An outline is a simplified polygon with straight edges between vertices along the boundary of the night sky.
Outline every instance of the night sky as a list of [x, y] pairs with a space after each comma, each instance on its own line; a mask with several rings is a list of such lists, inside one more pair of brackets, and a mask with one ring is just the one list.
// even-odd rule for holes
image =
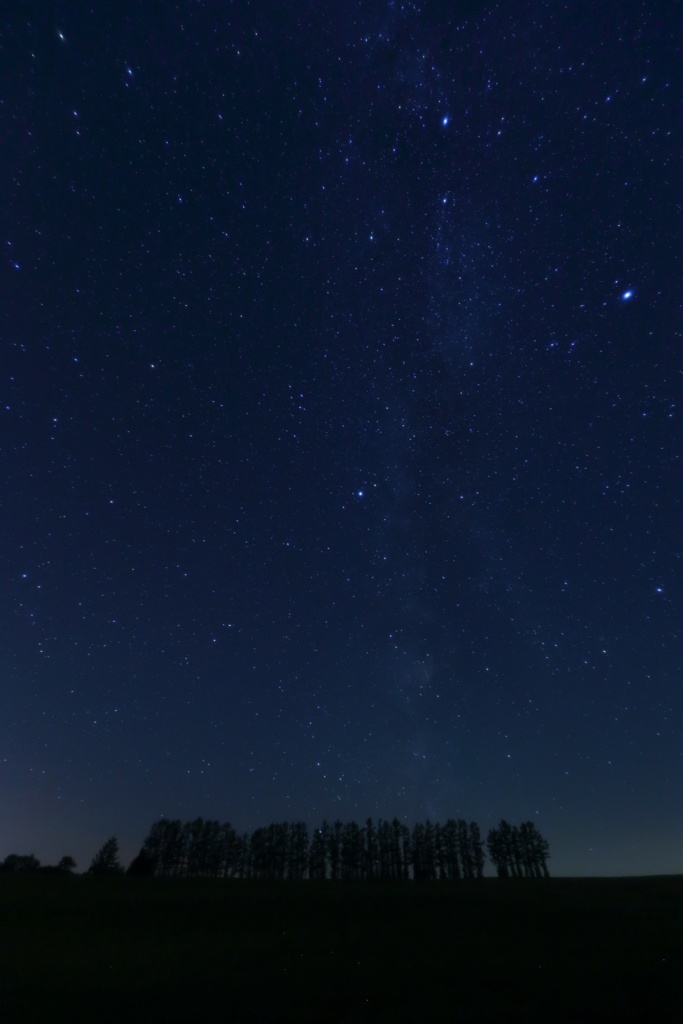
[[117, 835], [126, 864], [159, 816], [220, 818], [240, 831], [275, 821], [476, 819], [484, 832], [500, 820], [533, 820], [551, 845], [550, 871], [562, 875], [683, 871], [682, 502], [683, 25], [680, 6], [669, 1], [484, 3], [279, 0], [64, 3], [8, 4], [0, 22], [0, 234], [1, 488], [0, 855], [32, 852], [46, 863], [71, 853], [83, 870], [108, 835]]

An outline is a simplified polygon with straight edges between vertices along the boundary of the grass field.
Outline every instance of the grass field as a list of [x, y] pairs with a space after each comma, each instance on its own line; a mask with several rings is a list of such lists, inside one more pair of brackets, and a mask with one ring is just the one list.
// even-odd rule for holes
[[440, 883], [270, 883], [0, 876], [0, 1024], [27, 1022], [235, 1022], [298, 1021], [341, 1022], [520, 1021], [557, 1022], [683, 1022], [683, 876], [630, 879], [566, 879]]

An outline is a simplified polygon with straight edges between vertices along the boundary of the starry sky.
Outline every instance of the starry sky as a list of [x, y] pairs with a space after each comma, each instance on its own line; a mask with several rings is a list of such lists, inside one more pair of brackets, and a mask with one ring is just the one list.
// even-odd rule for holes
[[683, 863], [681, 277], [683, 175], [681, 7], [668, 1], [495, 3], [382, 0], [226, 0], [101, 4], [11, 4], [0, 20], [0, 253], [1, 579], [0, 854], [32, 852], [46, 863], [71, 853], [83, 870], [105, 838], [115, 833], [127, 863], [159, 816], [229, 820], [239, 831], [275, 821], [477, 819], [484, 833], [500, 819], [533, 821], [549, 841], [554, 874], [680, 873]]

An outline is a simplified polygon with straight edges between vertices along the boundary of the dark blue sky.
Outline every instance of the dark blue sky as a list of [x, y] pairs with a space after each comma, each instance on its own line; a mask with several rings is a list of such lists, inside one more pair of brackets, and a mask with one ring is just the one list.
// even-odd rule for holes
[[0, 194], [2, 713], [0, 720], [0, 854], [33, 852], [46, 862], [72, 853], [82, 868], [111, 833], [129, 860], [158, 816], [228, 819], [239, 830], [278, 820], [475, 818], [485, 832], [500, 819], [533, 819], [550, 843], [555, 874], [680, 872], [683, 841], [681, 278], [683, 172], [681, 15], [677, 4], [628, 1], [615, 10], [582, 3], [186, 2], [15, 6], [0, 21]]

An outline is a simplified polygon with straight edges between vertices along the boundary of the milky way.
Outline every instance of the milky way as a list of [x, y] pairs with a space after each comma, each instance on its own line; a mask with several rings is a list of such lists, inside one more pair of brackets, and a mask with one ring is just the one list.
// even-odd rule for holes
[[5, 143], [2, 167], [2, 604], [4, 672], [0, 746], [2, 849], [51, 860], [72, 853], [81, 867], [111, 833], [130, 858], [158, 816], [219, 818], [245, 830], [275, 820], [475, 818], [484, 831], [501, 819], [534, 821], [549, 840], [556, 874], [680, 871], [681, 832], [680, 183], [683, 179], [675, 4], [627, 2], [616, 12], [540, 3], [455, 5], [334, 1], [309, 8], [271, 3], [218, 10], [183, 1], [164, 13], [124, 1], [114, 11], [65, 9], [57, 20], [7, 15], [0, 117]]

